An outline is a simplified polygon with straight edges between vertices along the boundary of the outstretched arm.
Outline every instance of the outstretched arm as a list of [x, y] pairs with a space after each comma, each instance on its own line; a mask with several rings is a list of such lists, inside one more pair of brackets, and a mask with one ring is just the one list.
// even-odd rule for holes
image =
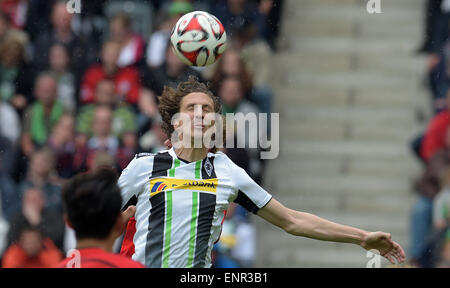
[[369, 232], [349, 226], [338, 224], [319, 217], [312, 214], [297, 211], [287, 208], [273, 198], [266, 206], [258, 211], [257, 215], [269, 222], [281, 228], [288, 233], [296, 236], [300, 236], [325, 241], [339, 242], [356, 244], [367, 250], [376, 249], [394, 265], [396, 259], [400, 263], [405, 260], [405, 255], [403, 250], [399, 244], [391, 240], [391, 235], [383, 232]]

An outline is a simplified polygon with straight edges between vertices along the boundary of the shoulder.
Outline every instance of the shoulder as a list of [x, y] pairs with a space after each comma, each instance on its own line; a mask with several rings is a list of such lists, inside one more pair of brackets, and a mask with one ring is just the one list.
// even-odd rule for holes
[[215, 153], [208, 153], [208, 157], [214, 157], [214, 164], [215, 166], [223, 164], [226, 168], [230, 169], [234, 169], [236, 166], [236, 164], [224, 153], [220, 151], [219, 151]]
[[135, 154], [134, 160], [140, 159], [146, 157], [146, 158], [151, 157], [153, 157], [157, 154], [155, 153], [141, 152], [143, 153], [139, 153]]
[[[134, 157], [128, 164], [121, 174], [121, 178], [123, 177], [127, 177], [130, 175], [136, 175], [136, 171], [147, 171], [151, 171], [154, 157], [155, 154], [149, 153], [139, 153], [134, 156]], [[132, 174], [128, 172], [133, 171]]]
[[137, 262], [126, 256], [118, 254], [108, 252], [104, 251], [96, 251], [95, 253], [91, 253], [90, 255], [83, 258], [82, 255], [82, 262], [92, 262], [92, 267], [97, 266], [105, 267], [118, 268], [142, 268], [144, 267], [141, 263]]
[[131, 163], [135, 163], [137, 165], [143, 165], [152, 163], [154, 158], [158, 156], [163, 154], [168, 153], [168, 150], [164, 150], [156, 153], [151, 153], [145, 152], [136, 154]]
[[96, 259], [92, 258], [90, 259], [95, 260], [107, 267], [126, 268], [146, 268], [142, 264], [138, 262], [133, 260], [130, 258], [123, 255], [105, 252], [104, 253], [100, 253], [98, 254]]
[[213, 152], [209, 152], [207, 155], [207, 157], [214, 157], [214, 159], [218, 159], [226, 161], [231, 161], [226, 154], [220, 151], [218, 151], [214, 153]]
[[113, 254], [114, 259], [113, 260], [119, 268], [146, 268], [142, 264], [127, 257], [122, 255], [117, 254]]

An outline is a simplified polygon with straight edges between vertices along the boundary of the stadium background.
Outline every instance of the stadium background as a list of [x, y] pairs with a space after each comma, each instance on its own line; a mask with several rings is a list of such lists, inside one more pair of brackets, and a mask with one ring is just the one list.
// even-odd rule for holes
[[[212, 88], [224, 99], [226, 112], [274, 112], [280, 114], [280, 155], [276, 160], [260, 161], [255, 150], [230, 149], [227, 153], [258, 182], [288, 207], [314, 213], [332, 220], [370, 230], [388, 231], [405, 249], [411, 264], [422, 266], [444, 266], [449, 253], [445, 235], [446, 221], [432, 222], [446, 218], [445, 193], [446, 157], [438, 159], [440, 169], [431, 169], [428, 159], [422, 160], [420, 140], [425, 131], [441, 141], [431, 149], [433, 153], [445, 147], [445, 132], [426, 131], [430, 119], [439, 112], [446, 113], [447, 76], [445, 66], [448, 13], [440, 9], [441, 0], [412, 0], [380, 1], [382, 13], [369, 14], [366, 0], [225, 0], [173, 1], [168, 0], [82, 1], [82, 13], [68, 14], [66, 5], [54, 0], [2, 0], [0, 6], [0, 186], [1, 195], [0, 248], [4, 266], [46, 265], [73, 246], [73, 236], [61, 223], [60, 185], [74, 174], [105, 165], [123, 169], [136, 152], [161, 150], [164, 138], [156, 111], [156, 98], [164, 85], [172, 85], [192, 74], [212, 82]], [[353, 246], [294, 238], [235, 207], [230, 212], [219, 244], [215, 250], [215, 266], [222, 267], [365, 267], [369, 259], [363, 250]], [[168, 34], [179, 16], [193, 10], [209, 10], [224, 23], [232, 46], [218, 64], [203, 70], [193, 70], [181, 65], [166, 48]], [[36, 233], [22, 233], [37, 225], [43, 238], [36, 237]], [[27, 259], [27, 254], [37, 253], [45, 262]], [[52, 110], [50, 119], [44, 122], [43, 111]], [[441, 195], [439, 205], [432, 205], [436, 194]], [[15, 261], [5, 261], [6, 252], [10, 254]]]

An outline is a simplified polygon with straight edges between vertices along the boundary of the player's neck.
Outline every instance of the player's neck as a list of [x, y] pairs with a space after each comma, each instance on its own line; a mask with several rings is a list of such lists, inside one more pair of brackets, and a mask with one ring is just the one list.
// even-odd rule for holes
[[181, 148], [174, 149], [175, 152], [177, 156], [178, 157], [190, 162], [194, 162], [206, 158], [208, 152], [208, 148], [185, 148], [181, 147]]
[[99, 248], [107, 252], [112, 253], [113, 249], [114, 241], [110, 241], [110, 238], [103, 240], [91, 238], [87, 238], [85, 239], [78, 239], [77, 242], [77, 249], [92, 248]]

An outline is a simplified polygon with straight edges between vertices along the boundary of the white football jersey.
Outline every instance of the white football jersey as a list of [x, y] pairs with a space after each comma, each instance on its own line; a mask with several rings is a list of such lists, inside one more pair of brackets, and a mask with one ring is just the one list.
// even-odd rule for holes
[[137, 198], [136, 211], [136, 232], [133, 239], [136, 253], [131, 257], [149, 267], [173, 267], [177, 268], [192, 267], [211, 267], [211, 251], [214, 244], [220, 237], [222, 221], [230, 202], [235, 202], [241, 205], [249, 211], [255, 213], [269, 202], [272, 196], [252, 180], [244, 170], [236, 165], [223, 152], [209, 153], [205, 159], [190, 163], [179, 159], [173, 149], [153, 154], [143, 153], [137, 155], [122, 173], [119, 180], [124, 206], [133, 197]]

